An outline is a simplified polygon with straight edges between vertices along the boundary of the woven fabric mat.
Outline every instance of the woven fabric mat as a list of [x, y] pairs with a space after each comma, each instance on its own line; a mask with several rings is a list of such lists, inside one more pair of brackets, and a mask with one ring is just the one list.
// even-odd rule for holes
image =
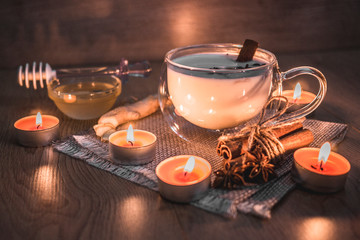
[[[156, 155], [155, 160], [146, 165], [136, 166], [127, 166], [115, 165], [109, 159], [108, 144], [101, 142], [96, 136], [92, 129], [84, 133], [78, 135], [74, 135], [53, 144], [53, 147], [57, 150], [75, 158], [80, 159], [91, 165], [104, 170], [138, 184], [158, 192], [158, 185], [155, 173], [155, 169], [159, 162], [169, 157], [179, 155], [195, 155], [207, 159], [210, 163], [214, 171], [222, 168], [222, 158], [216, 154], [216, 146], [217, 142], [215, 138], [210, 136], [205, 136], [201, 141], [191, 142], [184, 141], [173, 132], [163, 118], [161, 111], [150, 116], [135, 122], [134, 128], [150, 131], [157, 136]], [[271, 208], [280, 201], [282, 197], [295, 187], [295, 184], [291, 178], [290, 171], [293, 161], [293, 154], [289, 154], [276, 170], [278, 177], [264, 184], [250, 187], [244, 187], [238, 190], [227, 190], [211, 188], [206, 196], [199, 200], [189, 203], [195, 206], [208, 211], [228, 217], [236, 217], [238, 211], [244, 213], [249, 213], [264, 218], [271, 218]], [[304, 123], [304, 128], [310, 129], [314, 134], [314, 142], [309, 146], [316, 147], [320, 147], [324, 142], [329, 141], [333, 147], [344, 139], [347, 129], [347, 125], [343, 124], [319, 121], [306, 119]], [[214, 181], [214, 173], [210, 178]]]

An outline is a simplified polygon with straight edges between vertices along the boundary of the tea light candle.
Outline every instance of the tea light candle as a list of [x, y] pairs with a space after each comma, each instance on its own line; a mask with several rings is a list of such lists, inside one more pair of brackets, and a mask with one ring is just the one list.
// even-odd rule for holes
[[114, 163], [118, 164], [129, 165], [136, 165], [145, 164], [151, 162], [155, 158], [156, 146], [156, 136], [148, 131], [138, 130], [133, 130], [132, 125], [130, 125], [128, 130], [124, 130], [118, 131], [110, 135], [109, 140], [109, 147], [110, 157]]
[[14, 124], [16, 135], [17, 140], [21, 145], [31, 147], [36, 147], [49, 145], [51, 142], [59, 137], [59, 119], [53, 116], [49, 115], [41, 115], [39, 111], [36, 115], [28, 116], [17, 120]]
[[320, 149], [316, 148], [302, 148], [295, 151], [294, 156], [295, 161], [292, 170], [292, 175], [295, 182], [307, 189], [318, 192], [327, 193], [335, 192], [343, 189], [350, 168], [350, 164], [346, 158], [336, 153], [331, 151], [329, 143], [325, 143]]
[[289, 103], [291, 104], [295, 104], [300, 105], [308, 104], [313, 101], [316, 97], [316, 95], [310, 92], [306, 91], [302, 91], [300, 83], [297, 83], [294, 89], [295, 90], [286, 90], [282, 92], [282, 96], [286, 97], [287, 98]]
[[206, 193], [210, 185], [211, 166], [208, 161], [200, 157], [188, 155], [181, 155], [179, 156], [171, 157], [159, 163], [156, 169], [156, 173], [158, 180], [160, 194], [167, 199], [176, 202], [185, 203], [199, 199]]

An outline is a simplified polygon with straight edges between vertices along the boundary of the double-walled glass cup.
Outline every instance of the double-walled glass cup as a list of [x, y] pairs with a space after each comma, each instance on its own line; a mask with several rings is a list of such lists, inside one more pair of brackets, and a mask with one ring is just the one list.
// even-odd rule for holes
[[308, 115], [318, 107], [325, 96], [327, 86], [325, 77], [319, 70], [307, 66], [297, 67], [285, 72], [280, 72], [277, 60], [274, 54], [266, 50], [258, 48], [253, 58], [260, 63], [248, 68], [239, 68], [221, 60], [227, 58], [234, 62], [243, 45], [231, 44], [206, 44], [182, 47], [169, 51], [165, 57], [160, 78], [159, 93], [161, 111], [172, 130], [185, 140], [191, 140], [195, 138], [201, 133], [218, 133], [226, 129], [230, 129], [246, 123], [259, 114], [271, 96], [281, 95], [283, 82], [302, 74], [313, 75], [319, 83], [319, 90], [314, 100], [310, 103], [297, 110], [286, 115], [281, 121], [298, 118]]

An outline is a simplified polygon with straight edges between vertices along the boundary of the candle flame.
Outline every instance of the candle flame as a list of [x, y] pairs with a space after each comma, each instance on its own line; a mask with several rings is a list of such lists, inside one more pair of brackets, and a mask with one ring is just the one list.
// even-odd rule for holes
[[184, 169], [184, 173], [191, 173], [193, 171], [195, 164], [195, 159], [192, 155], [187, 161], [185, 166]]
[[318, 158], [318, 162], [324, 161], [322, 162], [325, 164], [330, 154], [331, 148], [330, 144], [331, 143], [328, 142], [324, 143], [320, 149], [319, 155]]
[[134, 135], [134, 133], [132, 125], [130, 124], [127, 131], [127, 136], [126, 138], [127, 142], [131, 142], [131, 143], [135, 142]]
[[298, 82], [295, 87], [294, 92], [293, 99], [297, 99], [301, 98], [301, 92], [302, 92], [300, 83]]
[[42, 126], [42, 117], [39, 111], [36, 116], [36, 126], [38, 127]]

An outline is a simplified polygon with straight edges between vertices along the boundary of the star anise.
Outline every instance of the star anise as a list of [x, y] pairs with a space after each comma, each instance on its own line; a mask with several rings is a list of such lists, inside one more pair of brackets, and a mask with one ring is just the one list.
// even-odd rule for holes
[[248, 154], [247, 161], [247, 165], [248, 163], [250, 167], [251, 165], [251, 170], [249, 174], [249, 179], [254, 179], [258, 177], [258, 176], [262, 176], [263, 181], [266, 182], [270, 179], [268, 178], [272, 176], [276, 173], [274, 173], [274, 169], [275, 165], [271, 163], [270, 159], [266, 156], [264, 154], [261, 150], [261, 148], [256, 147], [252, 152]]
[[274, 170], [275, 166], [267, 156], [263, 152], [262, 148], [258, 144], [250, 151], [244, 152], [240, 157], [233, 159], [225, 161], [223, 169], [214, 172], [215, 176], [215, 180], [213, 184], [215, 188], [223, 188], [232, 189], [237, 188], [241, 186], [247, 186], [256, 183], [268, 182], [271, 177], [275, 175]]
[[214, 185], [215, 188], [225, 188], [232, 189], [237, 188], [243, 185], [247, 185], [247, 184], [244, 178], [243, 174], [246, 168], [242, 163], [241, 157], [235, 159], [226, 161], [224, 165], [224, 169], [215, 171], [214, 173], [216, 177], [213, 185]]

